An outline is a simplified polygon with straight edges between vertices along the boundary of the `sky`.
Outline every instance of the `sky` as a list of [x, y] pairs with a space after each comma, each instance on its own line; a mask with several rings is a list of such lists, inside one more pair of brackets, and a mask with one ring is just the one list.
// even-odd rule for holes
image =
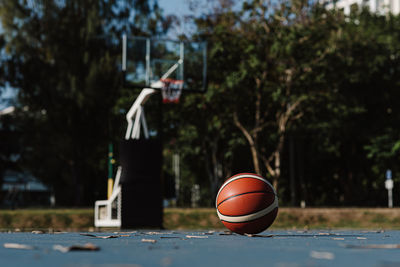
[[[206, 11], [208, 7], [214, 3], [218, 3], [218, 0], [158, 0], [159, 5], [164, 9], [166, 15], [167, 14], [193, 14], [193, 11], [190, 10], [190, 6], [191, 2], [193, 6], [195, 4], [197, 3], [197, 9], [194, 13], [199, 13]], [[236, 0], [236, 6], [239, 7], [244, 0]]]
[[[210, 10], [212, 5], [217, 3], [219, 0], [158, 0], [158, 4], [164, 11], [164, 15], [174, 15], [181, 19], [181, 28], [177, 28], [175, 32], [173, 32], [171, 37], [182, 34], [182, 33], [186, 33], [190, 34], [195, 29], [187, 23], [184, 23], [184, 17], [190, 15], [194, 15], [198, 16], [198, 15], [206, 13]], [[244, 0], [236, 0], [235, 8], [239, 9]], [[195, 9], [192, 7], [196, 7]]]
[[[191, 0], [158, 0], [158, 4], [164, 11], [164, 15], [173, 15], [177, 16], [181, 23], [180, 27], [178, 27], [173, 31], [169, 34], [171, 38], [178, 35], [185, 34], [183, 33], [189, 34], [193, 30], [189, 24], [184, 22], [184, 17], [191, 15], [199, 15], [203, 11], [204, 5], [207, 5], [208, 0], [197, 0], [199, 1]], [[191, 10], [190, 4], [196, 2], [200, 4], [196, 11]]]
[[[165, 14], [190, 14], [191, 12], [189, 8], [190, 0], [158, 0], [158, 2], [160, 6], [165, 12]], [[201, 0], [203, 1], [205, 0]]]
[[9, 106], [10, 106], [10, 103], [8, 103], [4, 100], [11, 99], [15, 98], [16, 94], [16, 91], [11, 89], [10, 87], [6, 87], [4, 91], [5, 92], [0, 92], [0, 111]]

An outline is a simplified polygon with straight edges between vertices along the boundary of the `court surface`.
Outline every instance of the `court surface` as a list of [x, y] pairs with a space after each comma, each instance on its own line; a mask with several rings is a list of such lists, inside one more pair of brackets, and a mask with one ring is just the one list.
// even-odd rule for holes
[[[187, 267], [204, 266], [208, 267], [215, 266], [336, 266], [400, 266], [400, 231], [329, 231], [325, 230], [315, 231], [266, 231], [257, 236], [244, 236], [218, 231], [167, 231], [140, 230], [128, 232], [86, 233], [71, 232], [67, 233], [0, 233], [0, 266], [133, 266], [183, 266]], [[76, 250], [88, 243], [92, 244], [87, 248], [99, 250], [82, 251]]]

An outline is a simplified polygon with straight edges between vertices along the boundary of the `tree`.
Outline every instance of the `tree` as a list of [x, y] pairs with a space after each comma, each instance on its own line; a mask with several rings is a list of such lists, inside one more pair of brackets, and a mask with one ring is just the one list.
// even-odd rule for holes
[[0, 1], [0, 14], [6, 42], [5, 50], [9, 56], [7, 64], [10, 72], [7, 79], [11, 86], [18, 89], [19, 118], [23, 120], [22, 141], [24, 147], [21, 158], [25, 168], [54, 188], [58, 203], [66, 205], [76, 205], [89, 204], [99, 196], [100, 192], [105, 192], [106, 163], [108, 142], [115, 142], [120, 132], [121, 116], [120, 111], [115, 108], [121, 93], [121, 78], [118, 68], [120, 53], [120, 39], [122, 31], [134, 34], [156, 34], [164, 31], [166, 26], [161, 24], [159, 9], [156, 2], [142, 1], [99, 1], [95, 0], [81, 1], [76, 0], [54, 1]]
[[[276, 7], [270, 2], [260, 1], [244, 2], [243, 10], [239, 13], [228, 12], [219, 14], [214, 14], [199, 22], [202, 31], [207, 32], [207, 38], [212, 40], [213, 49], [210, 54], [218, 63], [212, 64], [221, 79], [213, 82], [223, 83], [219, 87], [227, 88], [229, 95], [230, 120], [240, 131], [247, 142], [250, 149], [254, 171], [263, 176], [266, 171], [272, 177], [274, 186], [278, 187], [278, 181], [281, 174], [281, 157], [288, 130], [293, 122], [303, 115], [306, 103], [319, 93], [316, 85], [302, 82], [312, 80], [317, 74], [311, 70], [320, 66], [327, 52], [326, 44], [323, 40], [329, 35], [329, 27], [333, 27], [330, 19], [321, 19], [322, 13], [318, 16], [313, 17], [312, 8], [306, 5], [302, 6], [297, 6], [288, 2], [284, 2]], [[310, 61], [312, 54], [320, 55]]]
[[[398, 99], [397, 92], [394, 88], [397, 81], [396, 69], [391, 55], [394, 51], [389, 48], [397, 43], [392, 36], [396, 31], [390, 28], [396, 24], [384, 16], [370, 13], [366, 10], [355, 10], [348, 18], [339, 12], [332, 14], [336, 17], [335, 30], [331, 33], [329, 38], [330, 50], [324, 59], [325, 70], [319, 70], [320, 76], [326, 97], [313, 102], [312, 110], [299, 121], [302, 126], [297, 128], [307, 146], [304, 157], [307, 165], [304, 176], [307, 177], [303, 190], [314, 194], [306, 194], [309, 202], [318, 205], [329, 203], [333, 205], [375, 205], [385, 198], [382, 177], [385, 169], [378, 168], [376, 158], [365, 150], [367, 144], [371, 144], [375, 137], [381, 134], [382, 130], [393, 124], [397, 111], [388, 116], [387, 109], [392, 106], [392, 100]], [[359, 193], [354, 195], [354, 189]]]
[[[285, 199], [289, 192], [298, 189], [290, 187], [288, 164], [289, 158], [288, 137], [297, 142], [301, 155], [295, 156], [302, 160], [295, 175], [302, 176], [301, 185], [302, 196], [308, 203], [340, 205], [354, 203], [365, 205], [365, 199], [370, 193], [380, 200], [381, 191], [374, 176], [377, 168], [373, 160], [378, 154], [384, 157], [382, 139], [389, 149], [391, 159], [398, 154], [397, 134], [390, 125], [395, 125], [397, 111], [392, 103], [398, 99], [395, 89], [397, 85], [397, 67], [396, 22], [395, 18], [372, 14], [365, 10], [355, 11], [348, 17], [340, 11], [323, 9], [319, 4], [311, 5], [302, 1], [284, 1], [271, 3], [263, 1], [247, 1], [240, 12], [234, 12], [226, 5], [228, 1], [220, 1], [221, 6], [195, 20], [199, 30], [198, 38], [207, 40], [209, 45], [209, 90], [205, 96], [193, 102], [194, 118], [185, 117], [187, 123], [182, 122], [181, 145], [196, 148], [187, 153], [192, 155], [213, 158], [211, 169], [218, 170], [218, 165], [227, 168], [222, 175], [208, 174], [221, 182], [223, 175], [235, 172], [237, 158], [241, 157], [242, 168], [250, 158], [253, 170], [272, 179]], [[237, 153], [246, 143], [250, 154]], [[393, 111], [392, 120], [387, 120], [387, 110]], [[362, 184], [362, 189], [357, 189], [362, 196], [351, 193]], [[207, 147], [198, 148], [202, 140], [206, 140]], [[386, 129], [384, 133], [375, 131], [380, 127]], [[383, 94], [381, 87], [388, 88]], [[379, 166], [385, 161], [381, 157]]]

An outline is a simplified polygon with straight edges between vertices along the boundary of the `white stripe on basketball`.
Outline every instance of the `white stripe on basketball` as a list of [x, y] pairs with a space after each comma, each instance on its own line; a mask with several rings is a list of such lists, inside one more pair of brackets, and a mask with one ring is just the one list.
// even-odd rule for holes
[[264, 209], [254, 213], [248, 215], [238, 216], [227, 216], [220, 213], [218, 209], [217, 208], [217, 213], [220, 219], [221, 220], [232, 223], [238, 223], [250, 221], [260, 218], [271, 212], [273, 210], [278, 207], [278, 199], [275, 194], [275, 198], [273, 203], [268, 207]]
[[216, 207], [218, 207], [217, 203], [218, 197], [220, 193], [223, 189], [226, 186], [230, 183], [236, 180], [243, 178], [254, 178], [262, 181], [268, 184], [272, 189], [276, 197], [276, 193], [274, 187], [265, 179], [259, 176], [253, 174], [249, 174], [247, 173], [241, 175], [235, 176], [227, 180], [221, 187], [218, 192], [216, 199]]

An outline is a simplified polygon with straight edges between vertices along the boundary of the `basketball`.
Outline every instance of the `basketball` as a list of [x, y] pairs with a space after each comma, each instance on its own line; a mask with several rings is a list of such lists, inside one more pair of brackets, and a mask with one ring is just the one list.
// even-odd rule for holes
[[260, 176], [252, 173], [241, 173], [231, 177], [225, 181], [219, 190], [216, 199], [216, 207], [218, 216], [223, 224], [231, 231], [241, 234], [257, 234], [267, 229], [274, 221], [278, 212], [278, 199], [274, 188], [267, 180]]

